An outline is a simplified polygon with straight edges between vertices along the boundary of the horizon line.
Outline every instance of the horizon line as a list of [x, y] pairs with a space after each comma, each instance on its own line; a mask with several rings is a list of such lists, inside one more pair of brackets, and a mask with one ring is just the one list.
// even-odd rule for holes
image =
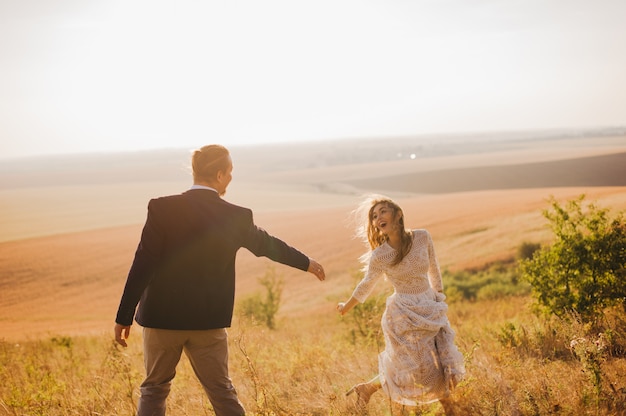
[[[468, 139], [478, 140], [482, 139], [523, 140], [582, 138], [599, 135], [605, 137], [626, 135], [626, 122], [624, 125], [572, 128], [574, 127], [555, 128], [519, 129], [485, 130], [478, 131], [426, 133], [401, 135], [348, 137], [340, 138], [327, 138], [257, 142], [238, 142], [226, 145], [230, 149], [285, 145], [294, 146], [303, 146], [324, 143], [367, 141], [387, 140], [392, 139], [400, 140], [425, 139]], [[141, 147], [134, 149], [83, 150], [47, 153], [6, 156], [0, 156], [0, 161], [7, 162], [27, 160], [70, 157], [133, 154], [151, 152], [178, 151], [186, 151], [191, 152], [199, 147], [198, 145], [180, 146]]]

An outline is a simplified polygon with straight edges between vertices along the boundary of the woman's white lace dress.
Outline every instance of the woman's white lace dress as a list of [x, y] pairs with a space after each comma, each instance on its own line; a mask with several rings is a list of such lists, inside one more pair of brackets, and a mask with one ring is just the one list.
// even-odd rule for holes
[[381, 382], [385, 391], [396, 402], [407, 405], [432, 402], [446, 397], [450, 394], [449, 385], [450, 376], [459, 381], [465, 372], [462, 355], [453, 342], [455, 334], [451, 328], [446, 314], [448, 307], [444, 300], [442, 279], [430, 234], [426, 229], [413, 230], [413, 244], [411, 250], [397, 266], [390, 266], [397, 252], [386, 242], [372, 251], [365, 276], [354, 290], [353, 295], [359, 302], [364, 302], [382, 276], [386, 276], [396, 290], [387, 300], [381, 324], [385, 339], [385, 349], [379, 356], [379, 369]]

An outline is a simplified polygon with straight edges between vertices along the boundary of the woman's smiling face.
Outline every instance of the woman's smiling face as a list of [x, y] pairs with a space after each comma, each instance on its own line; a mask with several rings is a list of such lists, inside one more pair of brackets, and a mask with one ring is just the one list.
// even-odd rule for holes
[[397, 222], [396, 214], [395, 210], [386, 203], [380, 203], [375, 205], [371, 211], [370, 218], [373, 225], [375, 227], [382, 233], [387, 235], [394, 229]]

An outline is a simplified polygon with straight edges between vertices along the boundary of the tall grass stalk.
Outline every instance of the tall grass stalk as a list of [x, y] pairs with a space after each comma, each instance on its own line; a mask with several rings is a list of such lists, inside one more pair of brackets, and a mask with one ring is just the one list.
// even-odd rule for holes
[[[569, 343], [585, 329], [558, 321], [545, 322], [529, 311], [530, 297], [512, 297], [504, 299], [451, 303], [449, 313], [451, 323], [457, 334], [458, 345], [466, 357], [467, 377], [453, 394], [451, 406], [458, 415], [618, 415], [626, 413], [626, 358], [608, 347], [591, 363], [585, 363]], [[339, 317], [334, 310], [337, 299], [328, 299], [328, 312], [296, 315], [278, 314], [279, 325], [273, 330], [238, 318], [229, 331], [231, 347], [231, 376], [249, 415], [358, 415], [354, 407], [354, 396], [344, 395], [352, 385], [369, 379], [377, 374], [377, 356], [381, 348], [376, 342], [354, 341], [355, 322], [347, 317]], [[140, 331], [135, 331], [127, 350], [114, 346], [110, 335], [76, 337], [58, 336], [47, 339], [0, 343], [0, 415], [92, 415], [129, 416], [135, 414], [139, 385], [143, 378], [143, 368]], [[186, 358], [180, 362], [168, 402], [168, 412], [172, 415], [214, 415], [212, 409]], [[409, 415], [413, 414], [442, 415], [443, 410], [439, 403], [410, 408], [391, 403], [381, 391], [372, 396], [368, 413], [373, 416]]]

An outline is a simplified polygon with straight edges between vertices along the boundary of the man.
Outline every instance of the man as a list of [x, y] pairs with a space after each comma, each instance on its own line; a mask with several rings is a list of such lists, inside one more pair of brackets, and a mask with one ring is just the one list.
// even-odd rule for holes
[[187, 355], [193, 368], [218, 416], [237, 416], [246, 414], [228, 375], [228, 352], [226, 328], [230, 327], [233, 313], [235, 284], [235, 257], [239, 248], [244, 247], [257, 256], [264, 256], [281, 263], [312, 273], [322, 282], [326, 276], [321, 265], [254, 224], [252, 210], [227, 203], [222, 198], [232, 178], [232, 163], [228, 149], [219, 145], [207, 145], [193, 153], [192, 162], [194, 184], [191, 189], [181, 194], [154, 199], [149, 202], [147, 218], [127, 280], [116, 317], [115, 336], [117, 342], [126, 348], [133, 317], [143, 329], [146, 377], [140, 388], [141, 394], [138, 407], [138, 416], [165, 415], [166, 401], [182, 351]]

